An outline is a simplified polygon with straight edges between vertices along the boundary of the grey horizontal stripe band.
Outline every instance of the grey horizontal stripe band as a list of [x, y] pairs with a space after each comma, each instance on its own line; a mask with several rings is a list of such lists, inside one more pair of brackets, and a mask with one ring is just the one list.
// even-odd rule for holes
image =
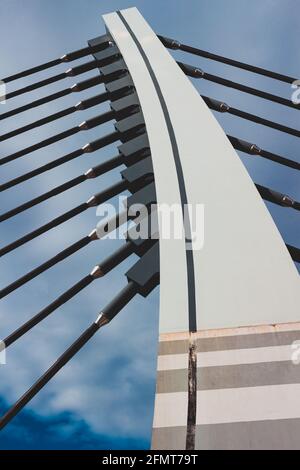
[[[290, 361], [284, 361], [280, 362], [272, 362], [253, 364], [247, 364], [197, 368], [197, 390], [209, 390], [231, 388], [251, 387], [271, 385], [276, 385], [300, 383], [300, 365], [295, 365]], [[157, 376], [157, 388], [156, 393], [162, 393], [187, 392], [187, 369], [177, 369], [179, 370], [158, 371]]]
[[[256, 334], [250, 334], [209, 338], [198, 338], [196, 341], [197, 352], [202, 352], [222, 350], [233, 349], [244, 349], [260, 347], [265, 347], [291, 344], [293, 341], [300, 340], [300, 331], [289, 331], [285, 332], [268, 333]], [[163, 341], [159, 343], [159, 355], [188, 353], [188, 340], [178, 340], [176, 341]]]
[[[265, 450], [300, 450], [300, 419], [285, 419], [281, 420], [274, 420], [206, 425], [196, 425], [196, 439], [195, 448], [198, 450]], [[186, 426], [177, 426], [179, 427], [161, 428], [153, 429], [151, 449], [158, 450], [166, 449], [170, 450], [184, 449], [185, 444]]]

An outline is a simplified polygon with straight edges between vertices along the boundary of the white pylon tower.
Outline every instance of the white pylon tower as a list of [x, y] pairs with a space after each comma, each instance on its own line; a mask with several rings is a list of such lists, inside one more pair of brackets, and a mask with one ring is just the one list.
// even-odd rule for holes
[[194, 87], [135, 7], [103, 16], [108, 30], [121, 53], [134, 83], [144, 117], [151, 150], [158, 204], [198, 206], [203, 203], [205, 213], [204, 246], [192, 248], [189, 239], [160, 239], [160, 308], [158, 370], [152, 445], [153, 449], [211, 448], [294, 448], [300, 429], [300, 398], [299, 370], [291, 361], [293, 341], [300, 338], [300, 302], [299, 275], [280, 235], [270, 215], [238, 156], [218, 123]]
[[[152, 440], [152, 449], [299, 449], [300, 419], [300, 300], [299, 275], [293, 261], [300, 262], [300, 249], [284, 242], [262, 199], [293, 210], [300, 210], [300, 203], [288, 196], [252, 182], [236, 151], [258, 156], [299, 171], [300, 164], [225, 133], [210, 110], [228, 114], [300, 138], [300, 131], [230, 106], [225, 103], [200, 94], [186, 76], [207, 80], [291, 108], [300, 107], [285, 98], [213, 75], [193, 66], [175, 61], [166, 48], [178, 49], [291, 84], [294, 78], [200, 50], [155, 34], [135, 7], [105, 15], [106, 34], [89, 41], [87, 47], [3, 79], [7, 83], [92, 54], [94, 59], [6, 94], [8, 100], [64, 79], [95, 70], [97, 75], [1, 114], [0, 121], [75, 93], [103, 85], [105, 90], [64, 109], [0, 136], [2, 142], [76, 112], [81, 112], [108, 101], [111, 110], [96, 115], [45, 139], [0, 158], [0, 166], [83, 132], [113, 121], [113, 131], [87, 144], [0, 185], [0, 192], [5, 191], [84, 155], [117, 143], [116, 155], [42, 194], [0, 215], [1, 223], [88, 180], [97, 178], [123, 165], [120, 181], [91, 196], [88, 200], [60, 214], [41, 226], [0, 248], [0, 258], [90, 209], [129, 191], [123, 210], [76, 241], [0, 290], [1, 299], [104, 236], [129, 219], [136, 223], [128, 230], [123, 245], [104, 259], [53, 301], [8, 335], [0, 345], [8, 348], [94, 281], [101, 279], [133, 254], [139, 258], [124, 275], [125, 286], [95, 317], [94, 321], [0, 419], [0, 429], [7, 425], [75, 355], [137, 295], [147, 296], [160, 282], [159, 335], [156, 390]], [[152, 226], [147, 238], [136, 237], [134, 230], [155, 215], [154, 204], [176, 214], [177, 230], [167, 233], [163, 213], [158, 218], [158, 228]], [[130, 213], [131, 207], [142, 205], [148, 211], [142, 221]]]

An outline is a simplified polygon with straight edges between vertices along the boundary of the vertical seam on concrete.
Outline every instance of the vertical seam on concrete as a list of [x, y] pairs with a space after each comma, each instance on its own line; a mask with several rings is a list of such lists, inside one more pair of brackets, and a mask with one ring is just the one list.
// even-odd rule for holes
[[196, 419], [197, 407], [197, 356], [196, 345], [194, 337], [194, 333], [190, 332], [189, 343], [189, 350], [188, 373], [188, 402], [187, 423], [186, 446], [186, 450], [194, 450], [195, 448]]

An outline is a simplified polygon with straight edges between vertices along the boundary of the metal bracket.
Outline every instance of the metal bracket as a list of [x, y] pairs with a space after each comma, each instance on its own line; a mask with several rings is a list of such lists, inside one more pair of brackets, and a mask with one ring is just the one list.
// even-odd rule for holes
[[150, 156], [132, 165], [128, 168], [127, 169], [122, 171], [121, 174], [123, 179], [124, 178], [129, 184], [147, 175], [153, 175], [153, 169], [151, 157]]
[[144, 297], [148, 296], [151, 291], [159, 284], [159, 243], [157, 242], [148, 250], [126, 274], [128, 281], [132, 281], [137, 285], [138, 289], [138, 293]]

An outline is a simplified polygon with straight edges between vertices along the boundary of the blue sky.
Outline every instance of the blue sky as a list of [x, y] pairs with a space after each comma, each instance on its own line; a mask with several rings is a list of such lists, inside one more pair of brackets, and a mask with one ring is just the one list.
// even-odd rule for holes
[[[294, 0], [197, 0], [129, 1], [67, 0], [0, 0], [1, 27], [0, 32], [0, 76], [5, 76], [85, 46], [87, 40], [104, 33], [101, 14], [136, 5], [156, 32], [214, 52], [297, 77], [300, 73], [298, 2]], [[1, 434], [0, 449], [37, 448], [148, 448], [150, 441], [155, 381], [158, 306], [158, 289], [147, 299], [136, 298], [109, 327], [97, 335], [84, 349], [28, 406]], [[0, 411], [4, 412], [63, 351], [97, 315], [102, 306], [125, 284], [124, 272], [135, 262], [132, 257], [102, 281], [96, 281], [70, 302], [37, 327], [8, 351], [7, 365], [0, 368]], [[86, 274], [106, 255], [120, 245], [118, 241], [96, 242], [68, 259], [67, 263], [53, 268], [2, 301], [0, 308], [0, 337], [4, 337]], [[92, 209], [1, 259], [0, 277], [2, 287], [90, 231], [97, 222], [95, 211]], [[2, 224], [0, 235], [2, 246], [79, 203], [120, 178], [117, 170], [96, 180], [85, 183]], [[79, 174], [117, 152], [114, 145], [102, 151], [85, 156], [1, 194], [1, 208], [9, 209]], [[233, 106], [299, 128], [297, 112], [203, 81], [194, 82], [201, 93], [226, 101]], [[256, 143], [263, 148], [297, 159], [299, 145], [296, 138], [230, 117], [217, 115], [227, 132]], [[1, 167], [1, 183], [79, 147], [112, 129], [110, 124], [84, 133]], [[300, 188], [293, 170], [241, 154], [242, 159], [254, 181], [287, 193], [300, 201]], [[176, 53], [176, 57], [216, 74], [290, 98], [291, 90], [289, 86], [202, 59]], [[80, 122], [107, 109], [107, 105], [101, 105], [82, 114], [78, 113], [1, 144], [1, 157]], [[73, 95], [1, 123], [1, 134], [97, 93], [95, 89], [84, 92], [80, 97]], [[269, 204], [269, 209], [286, 242], [299, 246], [299, 220], [296, 212]], [[0, 106], [0, 113], [40, 96], [38, 91]], [[47, 94], [74, 84], [74, 78], [49, 86]], [[69, 67], [64, 65], [40, 74], [33, 79], [46, 77]], [[32, 77], [10, 85], [9, 91], [32, 82]], [[90, 72], [79, 80], [95, 74]]]

